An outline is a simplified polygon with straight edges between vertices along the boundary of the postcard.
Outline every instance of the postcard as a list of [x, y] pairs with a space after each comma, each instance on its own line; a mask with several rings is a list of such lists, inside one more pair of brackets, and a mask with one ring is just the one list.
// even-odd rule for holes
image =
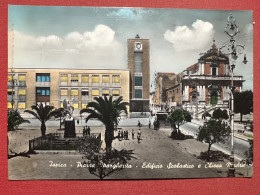
[[8, 5], [8, 89], [7, 93], [8, 123], [8, 180], [94, 180], [204, 178], [252, 177], [253, 173], [253, 28], [252, 11], [238, 10], [212, 10], [112, 7], [33, 6]]

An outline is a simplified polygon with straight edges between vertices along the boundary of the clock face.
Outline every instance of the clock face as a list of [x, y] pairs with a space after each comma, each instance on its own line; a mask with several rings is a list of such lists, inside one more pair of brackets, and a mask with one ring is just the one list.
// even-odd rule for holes
[[136, 43], [136, 49], [141, 50], [142, 48], [142, 44], [140, 43]]

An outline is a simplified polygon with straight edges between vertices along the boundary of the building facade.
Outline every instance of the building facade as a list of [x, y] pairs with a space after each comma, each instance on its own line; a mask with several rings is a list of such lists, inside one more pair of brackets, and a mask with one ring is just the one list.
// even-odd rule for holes
[[[176, 102], [180, 103], [180, 96], [181, 98], [181, 102], [184, 108], [193, 112], [202, 112], [206, 109], [211, 108], [213, 104], [221, 108], [229, 108], [231, 85], [231, 75], [228, 56], [227, 56], [220, 52], [214, 42], [210, 49], [200, 57], [197, 63], [189, 67], [184, 71], [175, 76], [181, 78], [176, 80], [178, 82], [170, 88], [168, 88], [166, 93], [168, 93], [166, 101], [171, 102]], [[239, 92], [242, 90], [242, 85], [244, 81], [242, 76], [233, 76], [235, 90]], [[181, 97], [179, 92], [181, 88]], [[178, 100], [175, 98], [178, 97]]]
[[93, 101], [94, 97], [110, 95], [117, 96], [122, 96], [125, 102], [129, 102], [129, 70], [110, 70], [88, 69], [12, 69], [8, 69], [8, 108], [13, 108], [11, 107], [22, 109], [30, 109], [32, 105], [35, 105], [42, 102], [45, 105], [51, 105], [57, 108], [63, 107], [63, 100], [66, 99], [70, 105], [74, 107], [74, 109], [80, 109], [85, 108], [89, 101]]
[[168, 88], [170, 88], [176, 84], [177, 83], [176, 78], [176, 77], [175, 73], [162, 72], [158, 72], [156, 75], [156, 88], [155, 92], [156, 100], [155, 100], [157, 108], [158, 107], [160, 107], [159, 110], [166, 110], [169, 106], [168, 102], [169, 103], [171, 103], [173, 102], [167, 101], [167, 97], [168, 93], [166, 92]]
[[128, 39], [127, 41], [128, 55], [128, 68], [130, 72], [130, 91], [129, 95], [130, 103], [130, 112], [134, 114], [134, 113], [138, 113], [149, 112], [149, 103], [150, 81], [150, 43], [149, 39], [141, 39], [138, 34], [134, 39]]

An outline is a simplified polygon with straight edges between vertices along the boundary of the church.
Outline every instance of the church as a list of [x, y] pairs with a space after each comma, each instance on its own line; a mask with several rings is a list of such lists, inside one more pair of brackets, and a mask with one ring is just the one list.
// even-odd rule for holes
[[[229, 64], [229, 57], [221, 52], [217, 47], [214, 41], [211, 47], [207, 52], [202, 54], [198, 60], [198, 62], [193, 65], [189, 67], [184, 71], [176, 75], [176, 83], [172, 86], [166, 90], [166, 102], [169, 106], [176, 99], [176, 105], [182, 105], [183, 108], [192, 112], [202, 113], [207, 109], [209, 112], [213, 105], [225, 109], [229, 108], [230, 101], [231, 83], [231, 72]], [[233, 78], [235, 90], [239, 92], [242, 90], [243, 76], [234, 75]], [[182, 92], [181, 94], [177, 92], [176, 88], [181, 88]]]

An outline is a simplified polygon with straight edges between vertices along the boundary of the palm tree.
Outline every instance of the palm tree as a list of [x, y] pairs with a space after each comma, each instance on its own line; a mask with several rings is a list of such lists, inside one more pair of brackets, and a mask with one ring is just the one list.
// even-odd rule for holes
[[[51, 111], [55, 108], [52, 106], [48, 106], [50, 105], [43, 106], [43, 104], [41, 103], [36, 105], [31, 106], [31, 108], [33, 109], [31, 110], [27, 110], [23, 111], [29, 113], [32, 115], [37, 119], [40, 120], [41, 124], [41, 132], [42, 136], [45, 136], [46, 131], [46, 127], [45, 122], [51, 118], [53, 115], [54, 117], [54, 112]], [[35, 111], [31, 111], [34, 110], [36, 111], [34, 112]]]
[[[19, 111], [16, 109], [14, 110], [9, 110], [8, 113], [8, 131], [13, 131], [18, 128], [18, 126], [24, 123], [30, 123], [30, 121], [25, 119], [21, 116]], [[8, 147], [9, 145], [9, 138], [7, 133], [8, 143]]]
[[86, 119], [87, 122], [90, 118], [95, 118], [102, 122], [105, 126], [105, 139], [106, 149], [110, 149], [112, 145], [112, 142], [114, 138], [114, 131], [117, 126], [119, 122], [119, 118], [121, 113], [123, 113], [123, 112], [127, 114], [127, 107], [125, 107], [129, 104], [126, 102], [122, 102], [123, 100], [122, 96], [119, 96], [116, 100], [112, 100], [114, 96], [110, 96], [108, 99], [106, 95], [103, 99], [103, 97], [96, 97], [93, 99], [97, 102], [89, 102], [87, 106], [89, 108], [83, 109], [80, 111], [80, 115], [81, 114], [85, 112], [89, 113], [89, 114]]
[[16, 129], [17, 127], [18, 129], [18, 126], [24, 123], [30, 123], [30, 121], [28, 120], [23, 119], [22, 117], [17, 109], [13, 110], [9, 110], [8, 113], [8, 131], [12, 131]]

